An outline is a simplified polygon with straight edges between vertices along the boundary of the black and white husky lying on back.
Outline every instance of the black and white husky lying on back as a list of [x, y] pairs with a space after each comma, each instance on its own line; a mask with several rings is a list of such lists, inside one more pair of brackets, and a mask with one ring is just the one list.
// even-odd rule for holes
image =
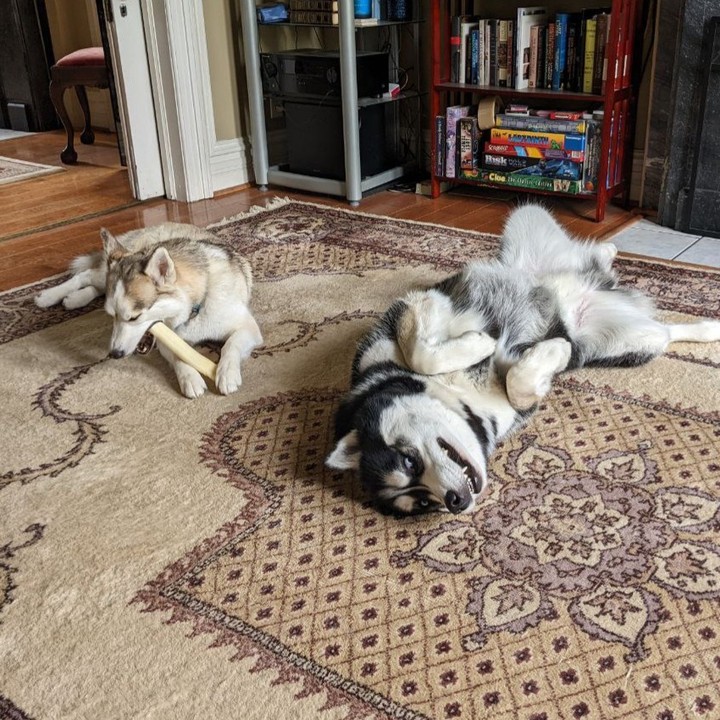
[[672, 341], [720, 341], [720, 322], [708, 320], [689, 325], [668, 325], [655, 320], [653, 302], [635, 290], [620, 287], [611, 266], [617, 249], [612, 245], [572, 240], [547, 211], [538, 206], [527, 205], [513, 212], [506, 224], [498, 259], [473, 263], [429, 290], [415, 291], [395, 302], [360, 344], [352, 366], [351, 389], [341, 403], [336, 419], [336, 446], [325, 462], [333, 469], [357, 469], [364, 486], [381, 513], [414, 514], [443, 509], [455, 513], [470, 512], [487, 485], [487, 460], [498, 442], [524, 424], [549, 390], [555, 374], [587, 366], [637, 367], [662, 354]]

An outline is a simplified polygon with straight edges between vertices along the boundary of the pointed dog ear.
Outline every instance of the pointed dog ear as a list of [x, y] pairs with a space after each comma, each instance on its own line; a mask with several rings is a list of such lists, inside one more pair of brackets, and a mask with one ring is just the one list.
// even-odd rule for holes
[[338, 442], [335, 448], [327, 458], [325, 462], [328, 467], [339, 470], [358, 469], [360, 461], [360, 448], [356, 430], [352, 430], [342, 438]]
[[175, 266], [166, 248], [162, 247], [158, 247], [151, 256], [144, 271], [145, 274], [152, 279], [155, 284], [160, 287], [166, 284], [174, 284], [176, 277]]
[[128, 254], [128, 250], [122, 245], [116, 237], [105, 228], [101, 228], [100, 233], [103, 242], [104, 252], [106, 257], [111, 260], [116, 260], [125, 255]]

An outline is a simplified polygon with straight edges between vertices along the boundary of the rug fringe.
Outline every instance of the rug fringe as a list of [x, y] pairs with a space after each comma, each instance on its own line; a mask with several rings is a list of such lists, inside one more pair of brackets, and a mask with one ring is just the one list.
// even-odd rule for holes
[[265, 205], [260, 205], [252, 206], [247, 210], [232, 216], [221, 219], [206, 226], [207, 230], [223, 226], [227, 224], [245, 219], [261, 213], [277, 209], [290, 203], [297, 202], [288, 197], [274, 197]]

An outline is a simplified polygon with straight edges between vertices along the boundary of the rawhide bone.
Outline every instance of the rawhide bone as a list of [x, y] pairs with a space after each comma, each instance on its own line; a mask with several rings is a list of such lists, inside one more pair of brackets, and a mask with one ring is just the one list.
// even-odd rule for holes
[[200, 353], [175, 333], [175, 332], [162, 322], [157, 322], [150, 327], [149, 332], [161, 343], [182, 361], [186, 363], [211, 380], [215, 381], [217, 366], [214, 362]]

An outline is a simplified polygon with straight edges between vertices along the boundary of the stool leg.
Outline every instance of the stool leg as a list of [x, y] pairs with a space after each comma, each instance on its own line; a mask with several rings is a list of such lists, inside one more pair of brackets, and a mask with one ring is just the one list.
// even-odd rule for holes
[[93, 144], [95, 139], [94, 133], [91, 127], [90, 110], [85, 87], [81, 85], [75, 85], [75, 90], [84, 116], [85, 126], [80, 138], [83, 144]]
[[67, 137], [67, 143], [65, 148], [60, 155], [61, 162], [65, 164], [75, 164], [77, 161], [77, 154], [74, 148], [74, 130], [64, 103], [64, 95], [66, 86], [51, 79], [49, 88], [51, 99], [57, 113], [66, 131]]

